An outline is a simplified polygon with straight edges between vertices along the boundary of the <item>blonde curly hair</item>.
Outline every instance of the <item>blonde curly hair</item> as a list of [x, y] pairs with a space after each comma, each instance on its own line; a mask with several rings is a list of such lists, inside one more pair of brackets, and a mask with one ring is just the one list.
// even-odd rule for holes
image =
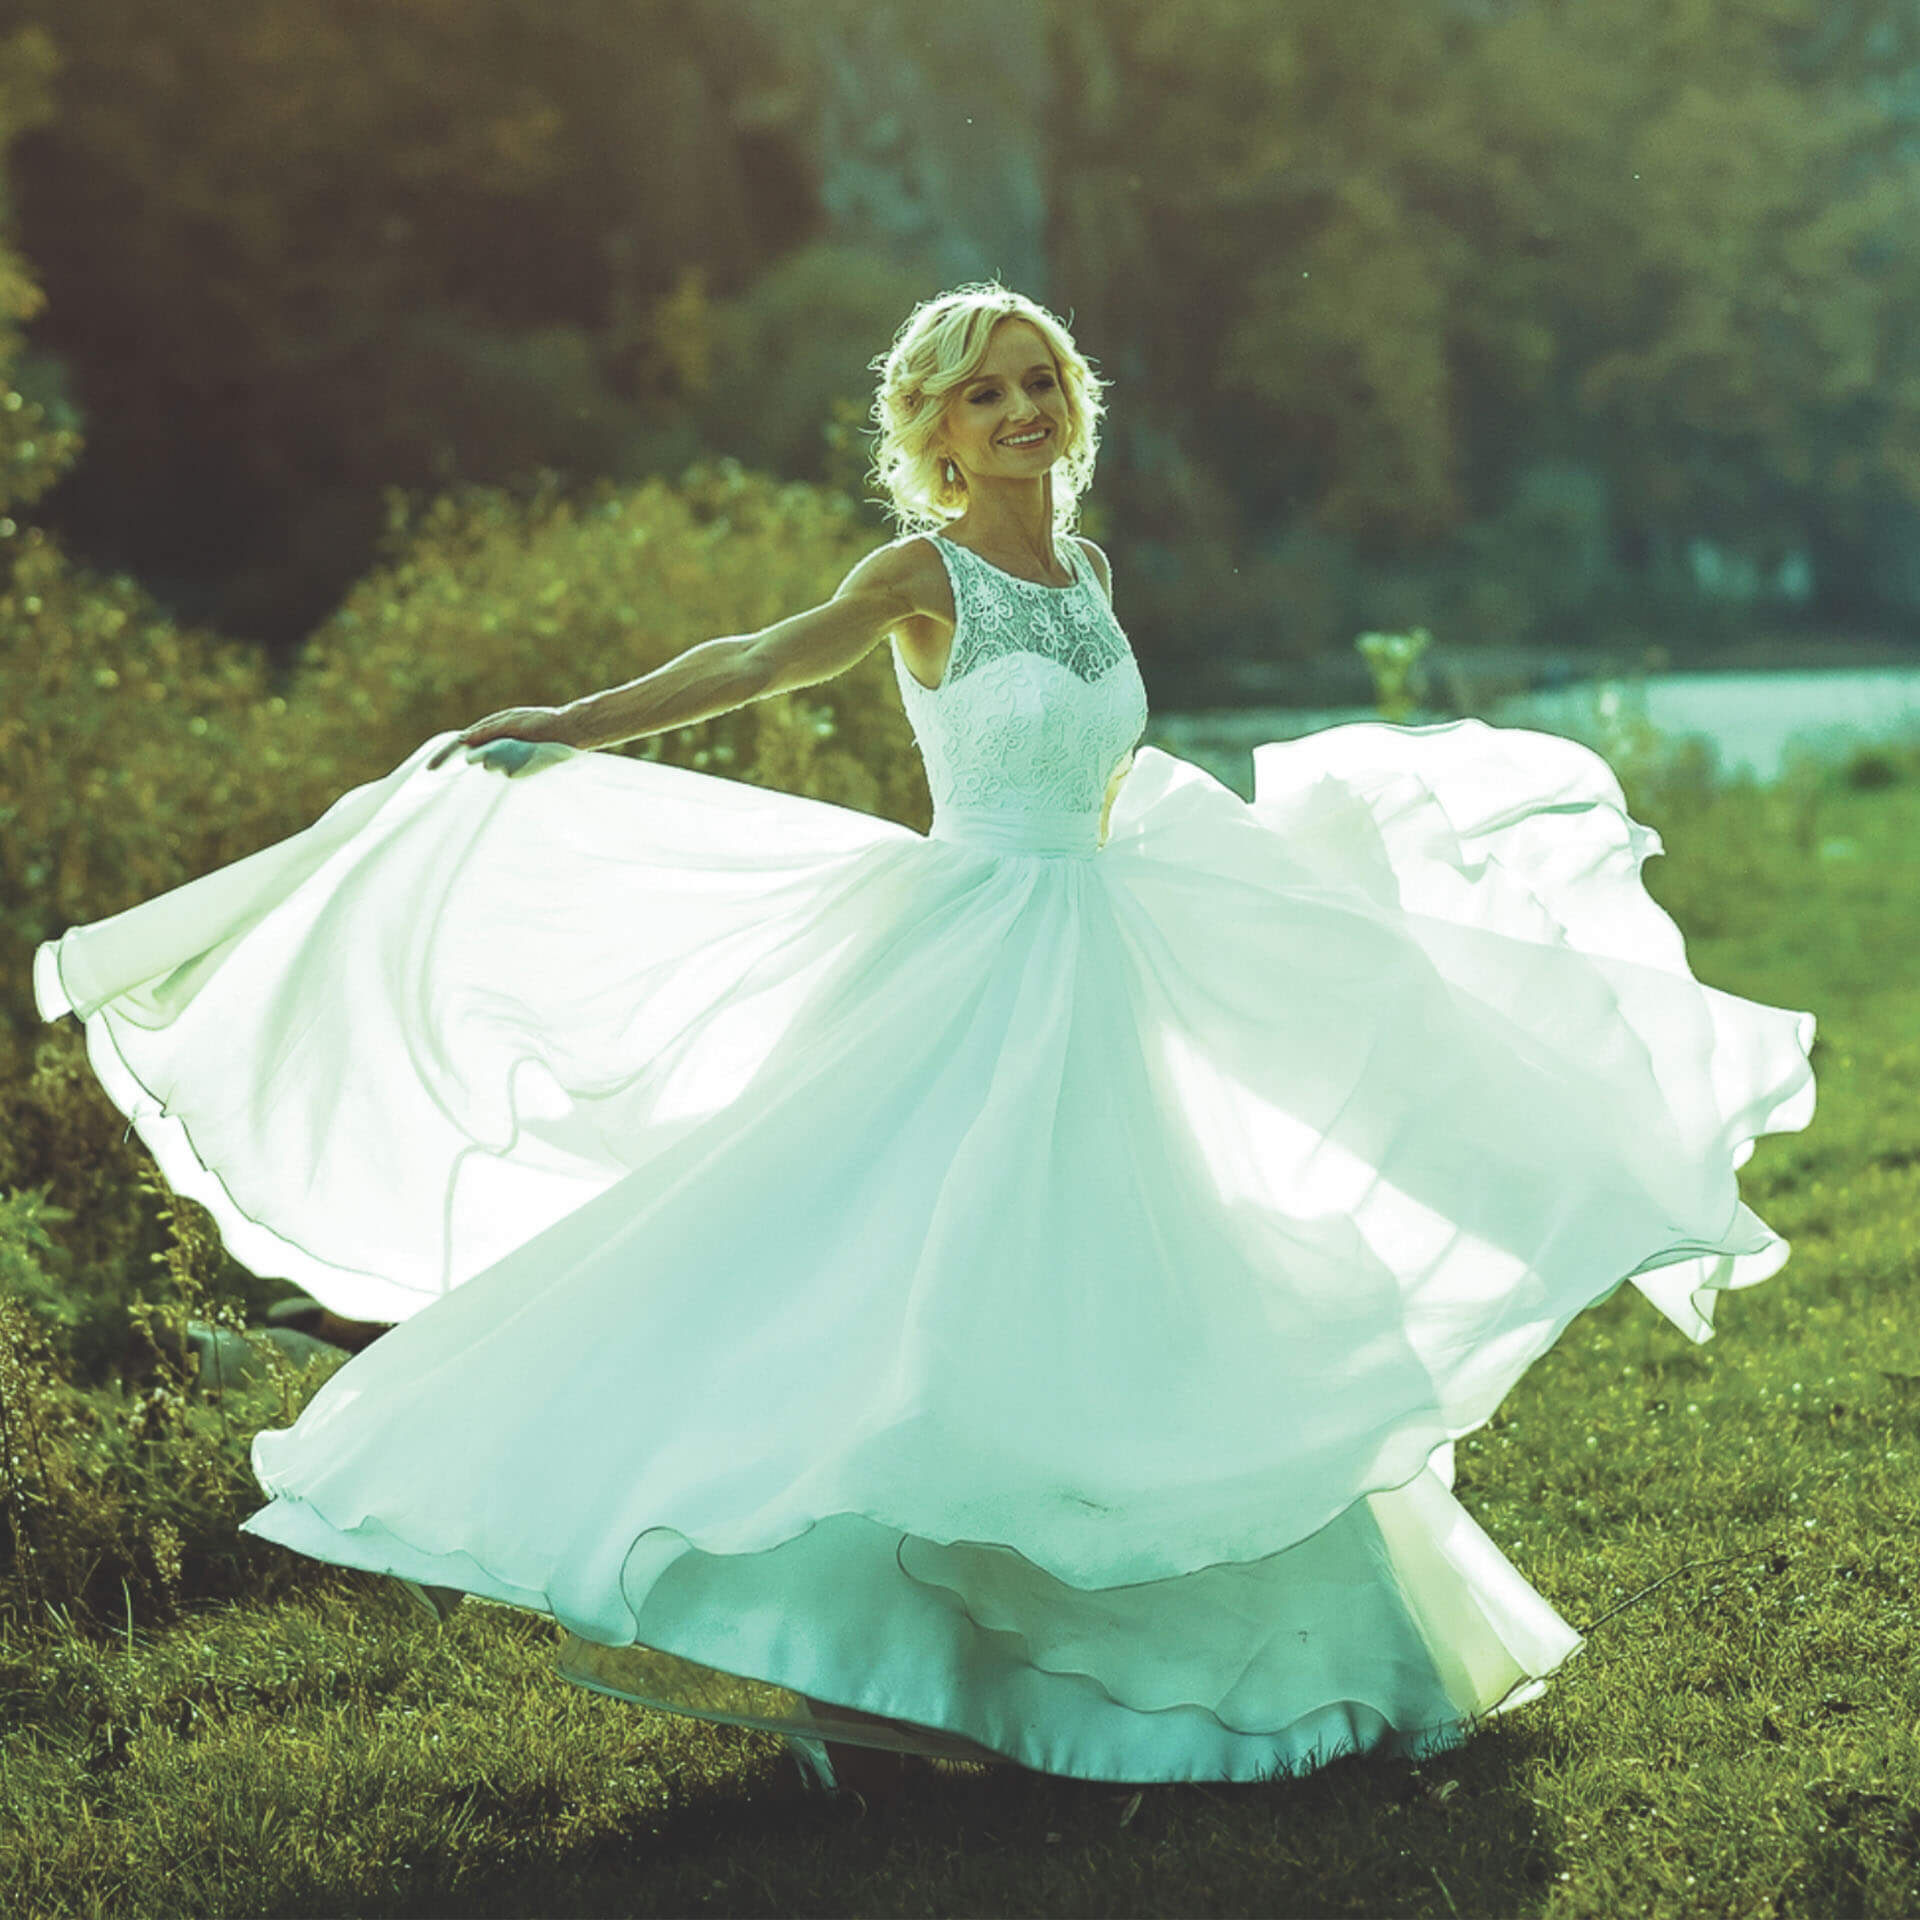
[[869, 364], [880, 377], [871, 415], [878, 429], [876, 456], [869, 477], [887, 493], [882, 503], [906, 533], [932, 532], [964, 513], [968, 502], [964, 474], [948, 480], [936, 447], [949, 398], [983, 364], [994, 329], [1007, 318], [1030, 322], [1048, 343], [1066, 400], [1067, 421], [1061, 454], [1052, 469], [1055, 534], [1071, 534], [1081, 496], [1092, 482], [1105, 385], [1058, 318], [1026, 296], [991, 280], [967, 284], [920, 303], [902, 325], [890, 349]]

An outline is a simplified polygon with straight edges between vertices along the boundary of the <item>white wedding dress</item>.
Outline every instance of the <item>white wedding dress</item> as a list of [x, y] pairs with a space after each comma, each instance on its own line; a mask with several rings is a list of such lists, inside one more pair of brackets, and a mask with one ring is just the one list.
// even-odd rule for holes
[[284, 842], [40, 948], [39, 1009], [84, 1020], [92, 1064], [177, 1191], [207, 1206], [234, 1257], [352, 1316], [399, 1321], [253, 1450], [270, 1501], [246, 1528], [303, 1553], [551, 1614], [570, 1678], [678, 1713], [1114, 1781], [1253, 1780], [1357, 1750], [1425, 1754], [1527, 1697], [1582, 1643], [1451, 1495], [1451, 1453], [1578, 1314], [1630, 1280], [1691, 1339], [1706, 1340], [1718, 1292], [1772, 1276], [1789, 1252], [1737, 1189], [1755, 1139], [1811, 1121], [1814, 1018], [1702, 985], [1639, 869], [1660, 846], [1595, 753], [1557, 736], [1479, 723], [1349, 725], [1256, 749], [1251, 804], [1179, 757], [1141, 746], [1101, 837], [1103, 802], [1148, 713], [1135, 658], [1074, 542], [1071, 587], [1022, 581], [940, 537], [959, 619], [945, 678], [930, 691], [894, 661], [936, 806], [931, 836], [839, 806], [648, 761], [578, 751], [512, 781], [461, 759], [426, 770], [445, 734]]

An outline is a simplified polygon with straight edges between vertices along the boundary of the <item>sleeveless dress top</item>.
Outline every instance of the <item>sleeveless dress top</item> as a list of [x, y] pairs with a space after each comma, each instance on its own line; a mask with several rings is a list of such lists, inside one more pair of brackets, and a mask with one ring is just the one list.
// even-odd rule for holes
[[1697, 1341], [1723, 1295], [1776, 1273], [1788, 1244], [1743, 1203], [1736, 1174], [1760, 1137], [1809, 1124], [1814, 1017], [1703, 985], [1640, 869], [1660, 847], [1600, 757], [1569, 739], [1478, 722], [1349, 725], [1254, 749], [1252, 799], [1150, 744], [1140, 670], [1077, 546], [1068, 587], [1023, 582], [936, 535], [956, 605], [951, 661], [934, 689], [894, 665], [934, 802], [934, 831], [644, 758], [567, 750], [512, 780], [428, 742], [290, 838], [39, 947], [33, 976], [42, 1015], [84, 1022], [89, 1061], [176, 1191], [203, 1204], [234, 1258], [351, 1316], [396, 1322], [252, 1446], [266, 1500], [245, 1530], [297, 1552], [530, 1610], [559, 1623], [561, 1672], [586, 1687], [678, 1714], [1120, 1782], [1262, 1779], [1353, 1751], [1429, 1754], [1533, 1695], [1582, 1642], [1454, 1497], [1452, 1451], [1582, 1312], [1629, 1284]]
[[924, 764], [935, 813], [930, 835], [1014, 851], [1089, 856], [1098, 850], [1100, 821], [1111, 780], [1139, 742], [1149, 717], [1145, 689], [1133, 654], [1077, 541], [1063, 538], [1057, 546], [1076, 578], [1064, 588], [1020, 579], [941, 535], [929, 536], [950, 577], [957, 619], [945, 673], [931, 691], [910, 672], [893, 642], [895, 674]]

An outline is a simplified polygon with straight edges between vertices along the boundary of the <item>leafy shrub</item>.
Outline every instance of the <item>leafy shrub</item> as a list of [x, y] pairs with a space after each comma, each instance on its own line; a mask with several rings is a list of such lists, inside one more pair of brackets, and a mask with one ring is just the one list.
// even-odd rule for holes
[[1417, 696], [1426, 690], [1426, 674], [1420, 663], [1432, 637], [1424, 626], [1405, 633], [1366, 632], [1357, 637], [1354, 643], [1366, 666], [1373, 684], [1376, 705], [1382, 718], [1391, 723], [1405, 723], [1418, 706]]
[[[0, 1582], [6, 1605], [166, 1611], [186, 1595], [237, 1590], [252, 1562], [232, 1526], [259, 1499], [244, 1458], [246, 1435], [295, 1411], [291, 1371], [210, 1403], [194, 1390], [183, 1335], [188, 1316], [231, 1326], [283, 1289], [236, 1266], [193, 1203], [170, 1198], [91, 1073], [77, 1022], [46, 1030], [29, 998], [33, 947], [68, 924], [102, 918], [301, 829], [349, 788], [383, 775], [427, 738], [510, 704], [555, 704], [642, 675], [704, 638], [752, 631], [826, 598], [875, 537], [839, 492], [770, 481], [727, 462], [624, 490], [605, 483], [577, 500], [546, 483], [528, 500], [481, 488], [418, 506], [395, 494], [384, 560], [313, 638], [281, 693], [250, 649], [174, 625], [130, 582], [85, 575], [41, 532], [27, 534], [0, 610], [0, 804], [10, 828], [0, 849], [0, 942], [13, 1044], [0, 1098], [0, 1369], [0, 1398], [11, 1435], [0, 1493], [10, 1529]], [[824, 799], [925, 828], [931, 805], [884, 649], [835, 681], [613, 750]], [[175, 1277], [163, 1308], [146, 1291], [156, 1261]]]
[[[60, 1359], [78, 1382], [96, 1385], [115, 1372], [145, 1366], [152, 1356], [129, 1332], [131, 1311], [153, 1266], [164, 1259], [167, 1235], [149, 1154], [105, 1096], [87, 1060], [85, 1042], [76, 1022], [64, 1020], [43, 1033], [29, 1077], [0, 1083], [0, 1197], [0, 1208], [35, 1203], [38, 1218], [59, 1223], [52, 1238], [60, 1305], [42, 1301], [43, 1317], [61, 1329]], [[208, 1281], [216, 1299], [256, 1313], [286, 1291], [285, 1283], [256, 1276], [219, 1248]]]
[[71, 1219], [69, 1212], [49, 1203], [45, 1187], [38, 1190], [9, 1194], [0, 1199], [0, 1296], [16, 1300], [36, 1314], [42, 1323], [61, 1337], [69, 1333], [79, 1318], [79, 1305], [71, 1288], [65, 1284], [71, 1275], [72, 1261], [69, 1251], [47, 1235], [45, 1223]]
[[[45, 305], [45, 295], [24, 259], [0, 236], [0, 541], [10, 539], [17, 529], [10, 515], [44, 495], [78, 458], [82, 440], [62, 410], [31, 399], [13, 383], [14, 370], [26, 355], [22, 324], [39, 316]], [[26, 26], [0, 41], [0, 153], [5, 153], [20, 136], [41, 127], [52, 118], [51, 83], [59, 63], [54, 43], [44, 30]], [[0, 229], [10, 229], [10, 195], [0, 179]]]
[[[573, 499], [549, 479], [526, 501], [496, 489], [469, 489], [419, 507], [393, 493], [386, 556], [304, 649], [290, 698], [298, 715], [306, 794], [299, 815], [310, 819], [342, 787], [380, 775], [431, 735], [513, 704], [560, 704], [651, 671], [704, 639], [755, 631], [829, 597], [848, 568], [879, 541], [840, 492], [776, 481], [727, 461], [691, 467], [677, 483], [654, 478], [626, 489], [604, 481]], [[885, 649], [826, 684], [753, 703], [715, 720], [630, 742], [609, 751], [692, 767], [926, 827], [932, 810]]]
[[29, 986], [34, 948], [70, 924], [102, 918], [255, 849], [277, 835], [286, 812], [277, 784], [287, 761], [275, 735], [286, 704], [268, 699], [264, 664], [253, 649], [174, 625], [130, 579], [100, 579], [71, 566], [52, 538], [36, 528], [20, 536], [12, 575], [0, 597], [0, 894], [0, 1006], [17, 1040], [39, 1028]]
[[[262, 1426], [289, 1422], [331, 1368], [323, 1360], [298, 1370], [273, 1347], [263, 1353], [264, 1375], [245, 1386], [210, 1395], [196, 1379], [184, 1335], [189, 1317], [237, 1327], [242, 1316], [210, 1283], [224, 1258], [205, 1210], [186, 1200], [158, 1208], [169, 1242], [158, 1258], [168, 1284], [128, 1305], [128, 1329], [148, 1349], [149, 1366], [94, 1386], [79, 1386], [69, 1374], [63, 1345], [85, 1310], [69, 1283], [70, 1261], [39, 1224], [57, 1215], [37, 1192], [0, 1198], [0, 1617], [42, 1622], [50, 1609], [91, 1624], [165, 1620], [187, 1602], [299, 1582], [304, 1572], [236, 1531], [238, 1522], [262, 1502], [248, 1459], [251, 1435]], [[143, 1175], [142, 1192], [165, 1203], [159, 1183]]]
[[[233, 1327], [282, 1288], [237, 1267], [196, 1204], [171, 1197], [92, 1075], [77, 1022], [46, 1028], [31, 997], [34, 951], [69, 926], [101, 920], [300, 831], [349, 789], [382, 776], [429, 737], [516, 703], [558, 703], [641, 676], [702, 639], [752, 631], [828, 597], [848, 567], [877, 541], [843, 492], [769, 481], [730, 462], [570, 499], [546, 476], [528, 498], [476, 488], [421, 504], [394, 493], [381, 561], [312, 638], [283, 688], [254, 648], [175, 621], [129, 577], [102, 578], [71, 563], [54, 537], [8, 517], [51, 487], [80, 452], [72, 425], [10, 384], [42, 292], [5, 238], [7, 208], [0, 180], [0, 1107], [0, 1613], [164, 1614], [185, 1599], [256, 1584], [234, 1522], [257, 1501], [245, 1444], [258, 1425], [291, 1419], [306, 1384], [275, 1349], [265, 1381], [209, 1397], [194, 1377], [185, 1330], [192, 1319]], [[830, 684], [617, 749], [925, 825], [931, 808], [886, 657], [879, 654]], [[536, 432], [549, 390], [605, 399], [579, 336], [550, 327], [510, 353], [444, 323], [412, 338], [452, 373], [484, 366], [510, 435]], [[53, 42], [31, 29], [0, 42], [0, 149], [47, 118]]]
[[[29, 531], [0, 606], [0, 1006], [7, 1037], [6, 1077], [18, 1082], [41, 1024], [30, 997], [34, 948], [67, 927], [110, 915], [301, 830], [346, 790], [382, 776], [427, 738], [512, 704], [557, 704], [640, 676], [705, 638], [754, 630], [826, 598], [874, 537], [840, 493], [769, 480], [726, 462], [622, 490], [604, 482], [576, 502], [549, 483], [528, 502], [489, 488], [439, 498], [422, 509], [394, 494], [386, 557], [308, 644], [285, 693], [271, 691], [264, 662], [248, 647], [173, 625], [129, 579], [102, 580], [72, 567], [46, 534]], [[884, 649], [849, 675], [613, 750], [801, 793], [921, 827], [930, 823], [930, 800]], [[63, 1178], [49, 1162], [16, 1149], [0, 1168], [14, 1184]]]

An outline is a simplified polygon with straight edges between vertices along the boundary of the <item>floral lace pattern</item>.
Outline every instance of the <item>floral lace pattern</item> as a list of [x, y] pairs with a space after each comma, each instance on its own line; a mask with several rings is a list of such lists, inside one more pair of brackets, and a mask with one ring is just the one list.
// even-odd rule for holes
[[924, 762], [936, 814], [954, 805], [1057, 812], [1099, 812], [1113, 777], [1125, 767], [1149, 717], [1145, 689], [1129, 644], [1075, 540], [1062, 547], [1076, 579], [1069, 587], [1055, 588], [1010, 574], [937, 534], [929, 537], [949, 572], [957, 622], [945, 674], [937, 688], [927, 689], [907, 668], [894, 641], [894, 664], [906, 711]]

